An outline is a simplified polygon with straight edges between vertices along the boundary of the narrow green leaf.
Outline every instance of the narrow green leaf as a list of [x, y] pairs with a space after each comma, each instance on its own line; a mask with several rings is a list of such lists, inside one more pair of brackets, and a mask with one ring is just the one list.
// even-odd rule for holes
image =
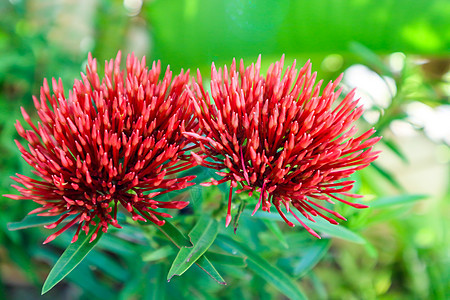
[[94, 275], [93, 271], [90, 269], [88, 265], [81, 265], [68, 275], [68, 280], [69, 280], [79, 286], [82, 290], [95, 296], [99, 299], [114, 299], [115, 295], [112, 289], [104, 284], [98, 281]]
[[106, 234], [101, 240], [98, 244], [97, 246], [100, 250], [101, 249], [107, 250], [121, 256], [134, 256], [138, 248], [137, 245], [116, 236], [112, 234]]
[[192, 204], [195, 206], [199, 205], [201, 202], [198, 197], [194, 197], [196, 193], [201, 192], [201, 189], [198, 184], [206, 181], [211, 178], [215, 174], [214, 170], [213, 170], [199, 166], [190, 169], [182, 172], [180, 176], [185, 176], [194, 175], [198, 176], [192, 181], [197, 184], [185, 188], [180, 190], [175, 190], [164, 194], [159, 196], [159, 199], [165, 201], [169, 201], [175, 197], [183, 193], [190, 193], [191, 195]]
[[203, 255], [197, 260], [196, 264], [205, 272], [218, 283], [222, 285], [226, 285], [225, 281], [218, 272], [209, 260], [205, 255]]
[[370, 65], [383, 75], [387, 75], [392, 77], [392, 73], [388, 66], [386, 66], [379, 56], [375, 53], [369, 48], [362, 44], [357, 42], [351, 42], [349, 47], [351, 51], [358, 55], [362, 58]]
[[[320, 218], [316, 218], [316, 222], [312, 222], [306, 219], [304, 216], [300, 215], [299, 218], [308, 226], [314, 230], [320, 231], [321, 233], [326, 234], [330, 236], [339, 238], [356, 243], [362, 244], [366, 243], [364, 238], [358, 234], [342, 226], [330, 224], [330, 223]], [[257, 211], [253, 217], [256, 217], [262, 219], [274, 220], [279, 221], [283, 221], [279, 215], [275, 213], [270, 213], [262, 211]], [[298, 223], [294, 217], [290, 215], [285, 215], [289, 220], [295, 224]], [[244, 212], [249, 216], [251, 215], [251, 211], [247, 210]], [[299, 225], [300, 229], [301, 227], [300, 223]]]
[[266, 226], [275, 236], [286, 249], [290, 248], [289, 247], [283, 233], [276, 222], [265, 219], [262, 220]]
[[394, 207], [396, 208], [391, 208], [378, 211], [378, 213], [369, 216], [366, 221], [365, 224], [366, 227], [370, 226], [374, 225], [373, 224], [386, 222], [390, 220], [398, 220], [407, 215], [408, 215], [408, 209], [407, 211], [404, 207], [398, 206]]
[[390, 172], [381, 167], [377, 164], [375, 163], [371, 163], [371, 165], [380, 175], [386, 179], [395, 187], [401, 191], [405, 190], [404, 189], [401, 185]]
[[318, 300], [324, 300], [329, 299], [326, 288], [325, 287], [321, 280], [316, 276], [314, 272], [313, 273], [312, 271], [308, 273], [309, 280], [310, 279], [316, 293], [315, 293], [317, 297]]
[[368, 243], [364, 244], [364, 247], [366, 251], [370, 257], [376, 260], [378, 259], [378, 251], [376, 247], [372, 244], [370, 242], [366, 242]]
[[98, 232], [98, 236], [93, 242], [89, 242], [95, 230], [91, 230], [87, 236], [81, 237], [78, 240], [78, 241], [70, 245], [64, 252], [58, 260], [50, 272], [43, 286], [42, 290], [42, 294], [44, 294], [54, 287], [55, 285], [63, 279], [80, 263], [99, 241], [103, 233], [100, 229]]
[[207, 254], [209, 260], [218, 264], [225, 265], [230, 265], [238, 267], [246, 267], [247, 265], [246, 261], [246, 257], [244, 257], [233, 255], [226, 254], [210, 251], [208, 251]]
[[175, 253], [172, 246], [168, 245], [155, 250], [152, 250], [143, 254], [142, 256], [142, 260], [146, 262], [156, 261], [167, 257]]
[[192, 247], [193, 245], [184, 235], [184, 234], [179, 231], [176, 227], [167, 220], [165, 220], [165, 224], [162, 226], [157, 226], [157, 230], [158, 229], [175, 244], [178, 248], [185, 247]]
[[194, 246], [189, 248], [185, 247], [181, 247], [176, 258], [173, 262], [168, 274], [167, 279], [170, 280], [175, 275], [180, 276], [188, 269], [202, 256], [215, 240], [219, 230], [218, 223], [215, 219], [208, 215], [203, 215], [189, 234], [190, 240], [193, 245]]
[[132, 278], [129, 280], [122, 282], [124, 283], [115, 299], [119, 300], [138, 299], [139, 296], [142, 295], [146, 285], [148, 284], [147, 280], [148, 280], [145, 275], [142, 271], [137, 274], [133, 274]]
[[145, 285], [144, 295], [143, 293], [142, 299], [147, 300], [157, 300], [166, 299], [165, 295], [166, 289], [166, 277], [165, 271], [162, 264], [151, 264], [149, 272], [148, 270], [149, 283]]
[[306, 299], [306, 297], [294, 280], [283, 271], [275, 266], [271, 264], [254, 251], [242, 243], [238, 242], [227, 236], [223, 235], [219, 235], [218, 240], [219, 244], [222, 242], [229, 245], [243, 255], [247, 256], [248, 267], [254, 272], [290, 299]]
[[[25, 217], [25, 218], [18, 222], [11, 222], [7, 224], [8, 230], [12, 231], [24, 229], [33, 227], [37, 227], [51, 224], [57, 221], [60, 217], [60, 216], [49, 217], [45, 217], [36, 215], [29, 215]], [[76, 216], [71, 216], [67, 218], [61, 223], [65, 223], [70, 221]]]
[[96, 267], [118, 281], [123, 282], [127, 281], [130, 276], [129, 270], [123, 268], [117, 261], [117, 260], [112, 258], [107, 254], [102, 252], [94, 251], [89, 254], [85, 258], [88, 264]]
[[328, 240], [320, 240], [315, 242], [312, 246], [307, 249], [305, 254], [302, 257], [298, 263], [294, 268], [293, 274], [296, 276], [301, 277], [305, 275], [309, 271], [320, 261], [327, 252], [332, 241]]
[[385, 129], [387, 127], [395, 120], [402, 120], [409, 116], [406, 113], [402, 112], [392, 111], [392, 105], [378, 121], [373, 127], [377, 130], [378, 134], [381, 134]]
[[[86, 264], [80, 265], [70, 273], [67, 276], [67, 280], [79, 286], [82, 290], [98, 299], [114, 299], [115, 296], [110, 287], [101, 282], [95, 277], [93, 272], [90, 267]], [[33, 257], [37, 257], [47, 261], [51, 264], [55, 264], [58, 259], [58, 255], [52, 250], [45, 248], [33, 248], [32, 253]]]
[[403, 152], [400, 148], [394, 141], [384, 138], [380, 141], [383, 143], [390, 149], [392, 150], [392, 152], [396, 154], [403, 162], [407, 163], [409, 162], [407, 158]]
[[310, 221], [305, 218], [303, 222], [312, 228], [330, 236], [339, 238], [356, 243], [361, 244], [365, 244], [366, 240], [360, 235], [356, 233], [345, 227], [338, 225], [333, 225], [322, 219], [317, 219], [315, 223]]
[[411, 194], [413, 195], [403, 194], [405, 195], [391, 196], [381, 197], [375, 200], [369, 204], [371, 208], [382, 208], [396, 205], [409, 204], [417, 201], [422, 200], [428, 197], [428, 195], [418, 194]]
[[[169, 240], [173, 242], [175, 246], [179, 248], [183, 247], [191, 247], [193, 246], [189, 239], [172, 224], [169, 221], [165, 220], [165, 224], [162, 226], [156, 226], [159, 230], [169, 238]], [[220, 284], [225, 285], [226, 283], [218, 272], [205, 255], [202, 255], [196, 262], [197, 266], [207, 273], [213, 279]]]
[[247, 202], [239, 197], [240, 201], [240, 205], [239, 206], [238, 211], [234, 217], [233, 220], [233, 224], [234, 232], [236, 233], [237, 230], [240, 217], [245, 208], [247, 204]]

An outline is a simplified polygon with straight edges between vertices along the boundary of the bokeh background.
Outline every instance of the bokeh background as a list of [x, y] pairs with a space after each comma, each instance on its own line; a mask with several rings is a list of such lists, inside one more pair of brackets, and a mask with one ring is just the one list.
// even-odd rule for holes
[[[32, 96], [37, 94], [44, 78], [61, 77], [67, 90], [85, 68], [88, 51], [100, 62], [115, 57], [118, 50], [147, 56], [147, 61], [159, 60], [177, 73], [181, 68], [200, 69], [206, 81], [212, 61], [219, 66], [230, 63], [234, 57], [250, 64], [261, 54], [263, 71], [284, 53], [289, 65], [295, 58], [300, 66], [310, 58], [319, 78], [329, 81], [344, 72], [343, 86], [347, 92], [355, 86], [366, 110], [359, 125], [362, 129], [375, 127], [384, 138], [377, 147], [383, 151], [379, 160], [356, 176], [359, 191], [372, 208], [360, 211], [342, 207], [349, 220], [342, 225], [361, 236], [363, 240], [327, 239], [327, 243], [311, 243], [310, 237], [297, 234], [280, 225], [285, 238], [271, 235], [270, 226], [260, 221], [248, 221], [252, 229], [264, 228], [260, 233], [241, 231], [251, 237], [249, 244], [269, 261], [294, 277], [309, 299], [448, 299], [450, 295], [449, 283], [450, 113], [450, 2], [446, 0], [315, 0], [259, 0], [153, 0], [110, 0], [0, 0], [0, 194], [13, 193], [10, 176], [16, 173], [30, 174], [30, 169], [22, 159], [12, 139], [18, 138], [14, 126], [15, 119], [21, 119], [20, 107], [32, 108]], [[34, 204], [0, 198], [0, 299], [150, 299], [154, 297], [188, 299], [242, 298], [247, 299], [287, 299], [252, 268], [220, 267], [229, 286], [220, 286], [206, 276], [194, 270], [169, 283], [163, 277], [167, 272], [162, 261], [174, 253], [156, 258], [149, 249], [158, 248], [154, 241], [148, 246], [141, 236], [131, 232], [102, 241], [101, 252], [91, 254], [62, 284], [41, 298], [40, 288], [51, 266], [68, 243], [69, 237], [49, 246], [41, 245], [49, 230], [33, 228], [21, 231], [9, 231], [7, 223], [21, 220]], [[186, 197], [206, 197], [200, 189]]]

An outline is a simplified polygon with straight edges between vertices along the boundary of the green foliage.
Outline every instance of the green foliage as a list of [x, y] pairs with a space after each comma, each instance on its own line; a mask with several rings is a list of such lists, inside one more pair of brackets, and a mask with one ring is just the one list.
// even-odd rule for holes
[[[305, 224], [313, 229], [318, 231], [326, 235], [339, 238], [356, 243], [362, 244], [366, 242], [361, 236], [356, 233], [351, 231], [344, 227], [340, 226], [333, 225], [322, 219], [317, 219], [314, 223], [308, 220], [303, 216], [299, 216]], [[265, 212], [261, 211], [257, 211], [253, 217], [270, 220], [277, 220], [283, 223], [283, 221], [278, 215]], [[287, 216], [288, 220], [292, 222], [297, 222], [293, 216]], [[250, 216], [251, 213], [248, 209], [247, 216]]]
[[52, 269], [44, 283], [42, 290], [42, 294], [46, 293], [71, 272], [86, 256], [94, 247], [102, 236], [102, 231], [99, 231], [99, 233], [94, 241], [91, 240], [93, 236], [97, 231], [92, 230], [89, 234], [68, 246], [67, 248], [58, 260]]
[[247, 247], [245, 244], [238, 242], [228, 236], [220, 236], [220, 241], [229, 245], [231, 248], [236, 250], [247, 257], [248, 267], [271, 284], [282, 293], [291, 299], [306, 299], [304, 294], [290, 276], [280, 269], [274, 266], [263, 258], [256, 252]]
[[[22, 221], [18, 222], [12, 222], [7, 224], [7, 226], [8, 230], [12, 231], [25, 229], [33, 227], [37, 227], [47, 225], [49, 225], [55, 222], [60, 218], [59, 216], [51, 217], [46, 217], [35, 215], [27, 215]], [[74, 218], [72, 218], [68, 217], [66, 221], [69, 221]]]
[[[449, 9], [444, 0], [432, 1], [420, 0], [411, 5], [409, 0], [360, 1], [356, 0], [337, 2], [333, 0], [309, 1], [277, 1], [273, 0], [253, 1], [230, 1], [208, 0], [189, 1], [185, 0], [163, 0], [144, 7], [144, 16], [151, 21], [155, 43], [155, 52], [156, 56], [176, 67], [207, 67], [212, 60], [218, 65], [229, 62], [232, 57], [241, 57], [254, 60], [259, 53], [269, 57], [274, 56], [279, 57], [280, 53], [286, 53], [289, 57], [304, 58], [313, 58], [318, 53], [347, 53], [351, 50], [361, 50], [351, 48], [355, 42], [366, 46], [376, 52], [387, 53], [399, 51], [428, 54], [447, 53], [450, 46], [450, 38], [447, 31], [450, 25], [447, 16]], [[377, 57], [366, 51], [365, 56], [369, 65], [376, 63]], [[413, 32], [420, 32], [420, 36], [414, 36]]]
[[177, 256], [173, 262], [166, 279], [170, 280], [175, 275], [181, 276], [194, 262], [212, 278], [221, 284], [225, 284], [225, 282], [210, 262], [207, 257], [202, 255], [209, 247], [217, 235], [218, 231], [218, 223], [205, 214], [199, 221], [189, 235], [189, 239], [174, 226], [167, 221], [164, 225], [157, 228], [162, 232], [180, 249]]

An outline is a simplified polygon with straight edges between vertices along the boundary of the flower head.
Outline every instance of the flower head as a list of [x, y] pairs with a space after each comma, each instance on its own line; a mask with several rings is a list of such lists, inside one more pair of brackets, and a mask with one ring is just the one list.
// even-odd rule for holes
[[22, 114], [32, 130], [25, 130], [18, 120], [16, 124], [17, 131], [28, 143], [28, 150], [16, 141], [24, 159], [33, 167], [38, 180], [19, 174], [13, 179], [24, 187], [14, 185], [21, 195], [5, 195], [14, 199], [30, 199], [42, 206], [29, 213], [38, 213], [43, 216], [61, 216], [58, 221], [46, 227], [54, 228], [70, 216], [74, 217], [54, 234], [50, 235], [44, 243], [48, 242], [73, 225], [79, 224], [73, 242], [77, 239], [80, 229], [88, 233], [91, 227], [96, 225], [96, 218], [99, 224], [91, 240], [95, 239], [100, 228], [106, 233], [109, 224], [120, 228], [116, 217], [119, 203], [131, 214], [134, 220], [149, 220], [160, 226], [165, 222], [157, 217], [171, 217], [166, 213], [158, 211], [159, 208], [181, 209], [189, 203], [181, 201], [158, 201], [155, 196], [192, 185], [191, 181], [195, 176], [177, 178], [176, 173], [194, 166], [196, 162], [184, 153], [189, 150], [187, 138], [181, 133], [185, 131], [196, 131], [198, 127], [197, 121], [192, 117], [193, 113], [185, 87], [189, 80], [189, 73], [183, 71], [172, 79], [172, 73], [168, 67], [163, 79], [159, 79], [161, 67], [154, 62], [150, 70], [146, 67], [145, 56], [140, 62], [133, 54], [127, 57], [126, 70], [120, 70], [121, 52], [115, 59], [105, 63], [105, 78], [99, 79], [96, 60], [89, 55], [86, 74], [81, 74], [83, 80], [75, 80], [73, 87], [66, 98], [61, 81], [52, 80], [52, 93], [46, 79], [40, 91], [40, 98], [32, 97], [40, 120], [36, 126], [22, 107]]
[[231, 221], [231, 197], [233, 187], [241, 186], [237, 193], [248, 191], [250, 195], [255, 191], [260, 193], [259, 200], [254, 210], [253, 215], [259, 207], [268, 212], [272, 204], [290, 227], [295, 225], [286, 218], [282, 210], [282, 206], [290, 213], [312, 234], [318, 237], [295, 213], [294, 209], [313, 222], [312, 216], [320, 216], [332, 223], [337, 224], [335, 220], [324, 214], [324, 212], [345, 220], [343, 216], [327, 208], [322, 202], [332, 203], [336, 200], [360, 209], [367, 206], [346, 201], [343, 196], [356, 198], [361, 196], [348, 193], [352, 187], [353, 181], [344, 180], [357, 170], [365, 167], [377, 157], [377, 152], [372, 152], [372, 146], [381, 138], [377, 137], [369, 138], [376, 130], [371, 129], [358, 137], [354, 136], [357, 130], [352, 124], [360, 117], [363, 111], [354, 99], [354, 91], [350, 92], [340, 103], [335, 103], [343, 89], [335, 91], [341, 78], [327, 84], [321, 93], [322, 80], [315, 85], [316, 73], [311, 75], [311, 65], [309, 61], [298, 72], [295, 67], [295, 62], [282, 76], [284, 55], [281, 60], [271, 65], [265, 78], [260, 75], [260, 56], [257, 63], [245, 68], [242, 59], [238, 71], [234, 59], [229, 71], [226, 66], [218, 71], [212, 64], [211, 87], [212, 104], [209, 94], [205, 92], [199, 72], [191, 94], [202, 133], [189, 132], [185, 134], [201, 148], [200, 152], [193, 155], [198, 162], [207, 167], [219, 170], [218, 174], [224, 178], [217, 181], [213, 180], [205, 185], [231, 182], [226, 225]]

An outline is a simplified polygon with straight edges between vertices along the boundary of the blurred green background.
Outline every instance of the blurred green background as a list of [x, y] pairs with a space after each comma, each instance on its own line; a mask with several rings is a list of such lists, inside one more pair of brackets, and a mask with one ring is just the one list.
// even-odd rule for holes
[[[378, 161], [355, 176], [359, 183], [354, 189], [365, 195], [371, 208], [359, 211], [346, 207], [338, 207], [350, 220], [343, 225], [362, 239], [330, 237], [318, 242], [297, 229], [291, 231], [281, 223], [245, 218], [236, 238], [247, 241], [250, 248], [291, 276], [310, 299], [448, 299], [450, 292], [449, 284], [450, 142], [450, 2], [446, 0], [354, 0], [342, 1], [330, 0], [304, 1], [184, 0], [144, 1], [70, 0], [50, 1], [0, 0], [0, 194], [13, 193], [9, 177], [15, 173], [30, 174], [30, 169], [21, 159], [13, 139], [18, 137], [14, 127], [15, 119], [20, 119], [20, 105], [31, 109], [33, 95], [37, 95], [44, 77], [61, 77], [67, 90], [85, 68], [88, 51], [101, 62], [115, 56], [118, 50], [147, 56], [147, 61], [160, 60], [177, 74], [181, 68], [200, 69], [206, 80], [213, 60], [216, 65], [230, 64], [233, 56], [250, 64], [262, 53], [263, 72], [284, 53], [288, 64], [296, 59], [299, 67], [310, 58], [319, 78], [329, 81], [344, 72], [343, 85], [346, 91], [359, 86], [358, 94], [366, 109], [359, 126], [364, 129], [374, 126], [384, 138], [378, 146], [383, 152]], [[161, 257], [150, 256], [157, 249], [172, 249], [161, 241], [153, 239], [151, 228], [137, 230], [131, 227], [102, 240], [97, 251], [92, 253], [63, 283], [41, 299], [207, 299], [240, 297], [244, 299], [286, 299], [267, 278], [251, 267], [218, 266], [229, 286], [220, 286], [197, 270], [192, 270], [168, 283], [164, 278], [174, 254], [166, 250]], [[0, 202], [0, 295], [5, 299], [40, 299], [39, 290], [51, 266], [68, 243], [69, 235], [51, 245], [41, 246], [49, 230], [33, 228], [22, 231], [8, 231], [7, 223], [21, 220], [35, 205], [2, 198]], [[213, 204], [214, 200], [223, 196], [219, 190], [206, 192], [198, 187], [183, 196], [191, 199], [195, 211]], [[192, 221], [186, 215], [179, 226], [187, 231]]]

